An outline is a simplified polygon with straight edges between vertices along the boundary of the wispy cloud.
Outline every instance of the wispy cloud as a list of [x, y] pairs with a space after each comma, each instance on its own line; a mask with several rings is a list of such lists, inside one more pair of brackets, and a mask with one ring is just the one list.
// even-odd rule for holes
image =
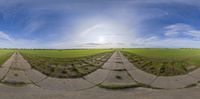
[[5, 40], [11, 42], [13, 42], [13, 39], [6, 33], [2, 31], [0, 31], [0, 40]]
[[188, 36], [196, 38], [199, 38], [200, 36], [200, 30], [196, 29], [191, 26], [187, 24], [179, 23], [175, 24], [173, 24], [165, 27], [166, 31], [164, 34], [165, 34], [165, 36], [171, 37], [184, 36]]
[[42, 28], [42, 27], [45, 23], [46, 22], [36, 20], [32, 20], [28, 23], [26, 23], [28, 24], [24, 27], [23, 32], [27, 34], [25, 35], [29, 35], [33, 33]]
[[38, 41], [36, 40], [22, 39], [16, 39], [10, 36], [9, 34], [2, 31], [0, 31], [0, 44], [1, 48], [45, 48], [45, 46]]

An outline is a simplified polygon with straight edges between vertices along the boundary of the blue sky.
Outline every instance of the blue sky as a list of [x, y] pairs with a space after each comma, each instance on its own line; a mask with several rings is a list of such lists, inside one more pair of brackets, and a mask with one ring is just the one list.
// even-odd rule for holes
[[200, 48], [200, 1], [196, 0], [125, 0], [55, 0], [16, 0], [14, 1], [0, 0], [0, 48], [105, 48], [128, 47], [150, 47], [185, 48]]

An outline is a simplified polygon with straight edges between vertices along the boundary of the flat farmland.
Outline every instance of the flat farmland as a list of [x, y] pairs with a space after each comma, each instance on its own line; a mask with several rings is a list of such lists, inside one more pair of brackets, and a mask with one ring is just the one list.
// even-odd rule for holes
[[0, 50], [0, 65], [2, 65], [12, 54], [13, 50]]
[[113, 50], [105, 49], [86, 49], [84, 50], [78, 49], [74, 50], [20, 50], [21, 53], [33, 55], [47, 57], [62, 58], [79, 58], [81, 57], [93, 55], [101, 53], [108, 52], [112, 51]]
[[87, 49], [83, 50], [79, 49], [81, 50], [21, 50], [19, 51], [30, 64], [31, 66], [42, 73], [52, 77], [63, 78], [72, 78], [81, 77], [90, 73], [98, 69], [109, 59], [113, 52], [113, 50], [103, 49]]
[[168, 76], [175, 75], [179, 75], [188, 73], [188, 72], [200, 67], [200, 50], [198, 49], [175, 49], [149, 48], [138, 48], [136, 49], [123, 49], [123, 53], [134, 65], [143, 70], [150, 73], [157, 75]]

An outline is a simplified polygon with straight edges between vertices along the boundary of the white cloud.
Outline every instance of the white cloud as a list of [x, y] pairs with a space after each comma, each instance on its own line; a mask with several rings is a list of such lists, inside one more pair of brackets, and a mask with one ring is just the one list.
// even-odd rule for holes
[[164, 27], [165, 30], [166, 28], [166, 33], [165, 31], [164, 35], [170, 37], [185, 36], [188, 36], [196, 38], [199, 38], [200, 36], [200, 30], [198, 30], [187, 24], [179, 23], [175, 24], [174, 24]]
[[[140, 37], [135, 40], [133, 44], [133, 47], [148, 47], [171, 48], [200, 48], [200, 30], [196, 29], [191, 26], [187, 24], [180, 23], [174, 24], [165, 27], [163, 28], [167, 30], [164, 32], [165, 38], [156, 36], [149, 37], [143, 38], [145, 37]], [[188, 38], [188, 36], [190, 37], [192, 38]]]
[[0, 31], [0, 40], [5, 40], [11, 42], [13, 41], [11, 37], [6, 33], [2, 31]]
[[21, 39], [17, 39], [10, 36], [9, 34], [2, 31], [0, 31], [0, 48], [43, 48], [47, 47], [45, 46], [40, 42], [36, 40]]
[[33, 33], [39, 29], [43, 26], [45, 22], [33, 19], [32, 20], [31, 19], [29, 23], [26, 23], [28, 24], [24, 27], [23, 32], [26, 33], [26, 35]]

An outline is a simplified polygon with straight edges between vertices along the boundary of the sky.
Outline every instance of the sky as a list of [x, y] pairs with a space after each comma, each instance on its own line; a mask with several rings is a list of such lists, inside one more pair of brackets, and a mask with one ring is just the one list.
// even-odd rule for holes
[[83, 48], [200, 48], [200, 0], [11, 0], [0, 0], [0, 48], [47, 48], [60, 49]]

